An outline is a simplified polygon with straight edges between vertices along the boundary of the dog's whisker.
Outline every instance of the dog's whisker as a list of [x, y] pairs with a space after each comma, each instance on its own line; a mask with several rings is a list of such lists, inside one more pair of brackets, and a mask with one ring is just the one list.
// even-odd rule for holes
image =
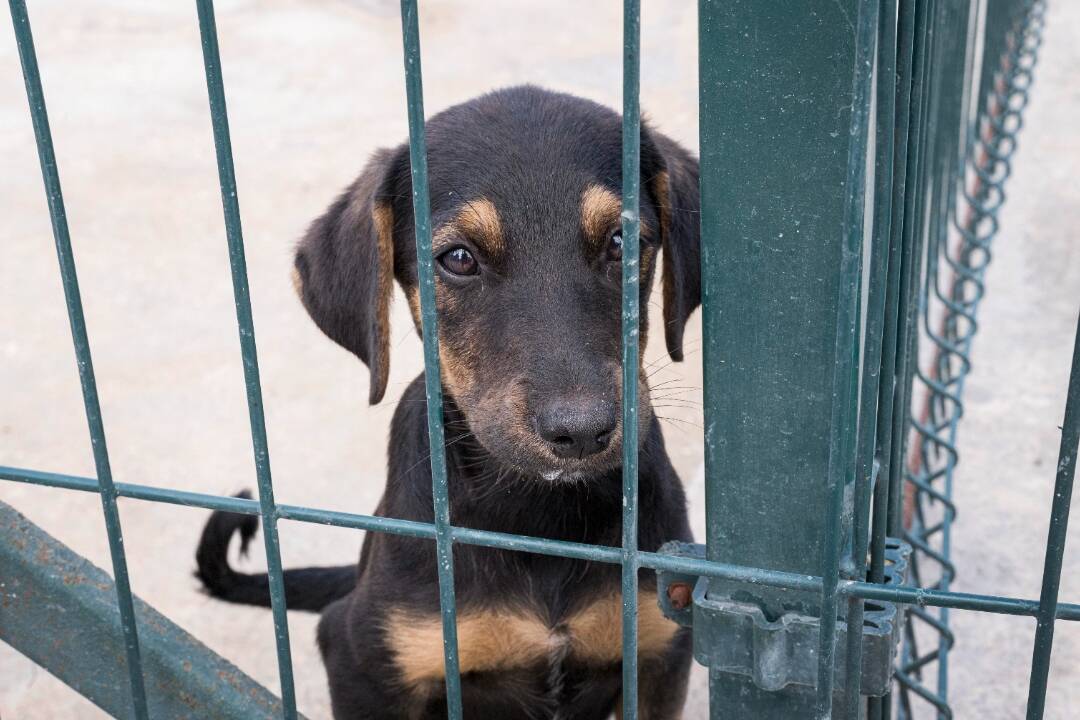
[[673, 383], [683, 382], [683, 378], [675, 377], [667, 380], [650, 385], [650, 391], [686, 390], [687, 391], [693, 390], [700, 391], [702, 387], [694, 385], [674, 385]]
[[670, 367], [674, 364], [674, 361], [670, 360], [665, 364], [657, 367], [651, 370], [647, 373], [645, 377], [646, 381], [647, 381], [654, 376], [659, 372], [664, 370]]
[[643, 368], [647, 369], [652, 367], [661, 362], [666, 360], [670, 362], [670, 357], [668, 353], [664, 352], [664, 353], [650, 361], [643, 363]]
[[687, 390], [681, 390], [677, 391], [666, 391], [662, 394], [654, 395], [650, 394], [650, 399], [654, 401], [673, 400], [700, 405], [702, 402], [694, 398], [685, 396], [690, 392]]
[[702, 403], [692, 399], [675, 396], [652, 397], [650, 401], [654, 407], [659, 407], [663, 403], [676, 403], [684, 407], [690, 407], [699, 408], [704, 407]]
[[665, 387], [658, 387], [650, 388], [650, 396], [654, 398], [659, 398], [667, 396], [674, 396], [685, 395], [698, 388], [679, 386], [673, 386], [669, 385]]
[[670, 408], [694, 411], [699, 415], [702, 409], [701, 406], [688, 404], [672, 403], [663, 403], [659, 404], [655, 404], [651, 407], [658, 409]]
[[685, 382], [685, 379], [681, 377], [673, 377], [651, 385], [650, 387], [654, 390], [668, 386], [672, 386], [673, 388], [697, 390], [702, 390], [701, 386], [692, 384], [672, 385], [674, 383]]
[[[658, 363], [667, 360], [665, 364], [655, 369], [648, 373], [647, 377], [650, 377], [657, 372], [674, 364], [675, 361], [671, 358], [670, 354], [665, 354], [650, 363], [643, 366], [647, 369]], [[696, 348], [688, 350], [683, 349], [683, 357], [693, 354], [700, 351], [700, 348]]]
[[692, 421], [680, 418], [676, 418], [668, 416], [662, 416], [656, 415], [657, 419], [664, 421], [683, 423], [691, 426], [696, 428], [700, 430], [704, 430], [703, 425], [696, 423]]
[[[411, 465], [396, 476], [397, 480], [407, 475], [426, 461], [429, 461], [432, 454], [430, 450], [426, 455], [416, 462]], [[466, 432], [446, 442], [444, 442], [443, 447], [445, 449], [474, 434], [470, 432]]]

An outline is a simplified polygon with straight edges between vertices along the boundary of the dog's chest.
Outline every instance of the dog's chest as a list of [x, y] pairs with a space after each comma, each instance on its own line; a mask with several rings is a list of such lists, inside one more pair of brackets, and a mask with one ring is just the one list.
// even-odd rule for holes
[[[620, 661], [622, 656], [622, 603], [619, 594], [609, 594], [588, 604], [553, 623], [531, 609], [494, 607], [480, 610], [459, 610], [457, 626], [459, 667], [462, 674], [473, 672], [500, 672], [529, 668], [548, 668], [568, 660], [584, 665], [609, 666]], [[402, 681], [414, 686], [444, 679], [443, 635], [440, 616], [390, 612], [386, 622], [386, 639]], [[639, 657], [657, 656], [667, 650], [679, 626], [663, 616], [657, 605], [655, 591], [641, 591], [639, 598], [638, 631]]]

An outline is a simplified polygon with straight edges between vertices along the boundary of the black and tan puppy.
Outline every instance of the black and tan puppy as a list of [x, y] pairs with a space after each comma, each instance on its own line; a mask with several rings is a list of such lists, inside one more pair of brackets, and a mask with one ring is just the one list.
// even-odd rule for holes
[[[426, 123], [452, 522], [459, 526], [611, 546], [621, 544], [620, 218], [621, 122], [619, 115], [590, 101], [526, 86], [491, 93], [437, 114]], [[621, 606], [619, 566], [460, 545], [453, 549], [464, 713], [471, 720], [535, 719], [602, 720], [616, 710], [621, 690]], [[329, 676], [335, 718], [445, 718], [443, 650], [435, 549], [431, 540], [371, 533], [365, 537], [358, 567], [296, 569], [285, 573], [288, 607], [323, 612], [317, 637]], [[389, 360], [389, 307], [395, 278], [404, 290], [419, 328], [417, 276], [408, 146], [377, 153], [358, 180], [313, 224], [295, 254], [296, 283], [305, 307], [324, 333], [368, 364], [372, 404], [385, 394]], [[644, 126], [641, 135], [641, 341], [645, 343], [647, 298], [662, 247], [663, 328], [669, 354], [680, 360], [684, 324], [700, 300], [697, 160], [671, 140]], [[639, 622], [641, 718], [661, 720], [680, 716], [690, 660], [689, 636], [659, 613], [654, 573], [642, 572]], [[410, 384], [392, 420], [387, 487], [375, 514], [431, 523], [433, 511], [423, 378]], [[648, 401], [646, 373], [640, 369], [640, 549], [654, 551], [667, 539], [690, 540], [684, 495]], [[239, 530], [247, 541], [255, 529], [254, 517], [214, 514], [198, 548], [198, 575], [212, 594], [229, 601], [269, 605], [267, 576], [236, 573], [225, 560], [230, 535]]]

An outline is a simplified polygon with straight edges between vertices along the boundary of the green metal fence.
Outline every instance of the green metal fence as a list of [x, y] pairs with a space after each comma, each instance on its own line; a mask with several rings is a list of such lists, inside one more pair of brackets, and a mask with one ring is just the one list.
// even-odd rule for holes
[[[976, 34], [944, 33], [932, 43], [933, 61], [946, 67], [965, 67], [964, 75], [932, 77], [929, 100], [940, 125], [927, 140], [926, 191], [931, 194], [930, 203], [920, 208], [929, 223], [924, 235], [926, 267], [921, 280], [917, 339], [927, 359], [915, 368], [910, 398], [911, 447], [904, 468], [906, 498], [893, 506], [893, 524], [913, 546], [912, 581], [919, 586], [948, 590], [957, 570], [951, 562], [951, 526], [957, 510], [952, 500], [953, 476], [959, 458], [956, 443], [965, 380], [971, 368], [970, 351], [977, 328], [977, 312], [985, 291], [984, 277], [999, 224], [997, 215], [1002, 203], [1041, 40], [1044, 4], [1038, 3], [992, 3], [986, 8], [982, 71], [974, 63]], [[899, 689], [899, 717], [911, 717], [919, 701], [926, 701], [939, 717], [952, 717], [948, 702], [948, 658], [954, 639], [949, 627], [949, 610], [913, 607], [909, 611], [903, 655], [896, 674]], [[929, 21], [943, 30], [978, 21], [977, 5], [939, 3]], [[1042, 706], [1049, 655], [1041, 636], [1034, 664], [1029, 714]], [[1054, 577], [1059, 558], [1048, 563], [1048, 578]], [[1064, 516], [1055, 510], [1053, 531]]]
[[[624, 382], [623, 545], [607, 547], [456, 527], [449, 518], [416, 0], [401, 3], [435, 522], [427, 523], [275, 503], [213, 1], [197, 0], [259, 491], [256, 501], [113, 481], [56, 161], [25, 1], [9, 0], [46, 190], [96, 467], [96, 478], [0, 466], [0, 479], [99, 493], [106, 522], [128, 671], [131, 718], [149, 718], [148, 691], [116, 500], [118, 496], [262, 516], [285, 718], [297, 718], [277, 527], [283, 519], [430, 538], [438, 555], [449, 717], [462, 717], [454, 600], [453, 546], [461, 543], [621, 565], [623, 574], [623, 719], [637, 714], [637, 575], [642, 568], [660, 572], [662, 583], [693, 582], [693, 608], [664, 610], [694, 628], [696, 658], [709, 665], [712, 717], [912, 717], [923, 702], [939, 717], [951, 717], [947, 693], [950, 608], [1037, 617], [1027, 717], [1042, 718], [1055, 620], [1080, 620], [1080, 604], [1057, 601], [1080, 424], [1080, 332], [1074, 353], [1040, 600], [953, 592], [950, 550], [957, 425], [985, 273], [1039, 46], [1044, 6], [1041, 0], [841, 0], [837, 3], [699, 0], [699, 31], [707, 544], [652, 553], [637, 549], [637, 421], [639, 204], [639, 2], [625, 0], [623, 75], [623, 354]], [[753, 653], [754, 643], [788, 642], [782, 668]]]

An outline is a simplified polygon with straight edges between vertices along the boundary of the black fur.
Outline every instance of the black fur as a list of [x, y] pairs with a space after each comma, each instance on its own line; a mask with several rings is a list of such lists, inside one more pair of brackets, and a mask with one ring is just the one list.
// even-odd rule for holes
[[[492, 93], [438, 114], [427, 122], [433, 226], [437, 234], [479, 198], [497, 207], [505, 253], [487, 256], [467, 237], [457, 242], [481, 258], [482, 282], [438, 271], [440, 342], [454, 366], [443, 371], [451, 521], [457, 526], [609, 546], [621, 541], [621, 440], [587, 458], [556, 458], [535, 435], [535, 409], [554, 398], [582, 404], [618, 402], [620, 329], [618, 265], [594, 254], [581, 228], [582, 188], [597, 184], [618, 196], [621, 183], [621, 134], [618, 114], [588, 101], [527, 86]], [[398, 535], [367, 533], [358, 566], [285, 571], [288, 608], [323, 612], [317, 639], [328, 671], [335, 718], [445, 718], [442, 689], [419, 696], [399, 680], [384, 620], [393, 609], [436, 618], [440, 606], [434, 543]], [[370, 212], [381, 203], [393, 211], [393, 275], [408, 294], [417, 284], [407, 147], [380, 153], [357, 182], [314, 224], [296, 254], [303, 302], [323, 332], [368, 363], [373, 377], [372, 402], [381, 397], [380, 370], [370, 365], [382, 341], [372, 305], [379, 302], [377, 267], [386, 267]], [[664, 245], [665, 337], [670, 355], [681, 360], [683, 325], [700, 302], [697, 160], [650, 127], [642, 127], [642, 221], [653, 230], [643, 241], [642, 301], [642, 329], [647, 330], [647, 299], [659, 244]], [[554, 632], [565, 617], [620, 588], [619, 566], [455, 544], [454, 575], [459, 611], [526, 604], [542, 613]], [[620, 664], [597, 666], [565, 653], [533, 667], [465, 674], [463, 692], [466, 718], [602, 720], [611, 714], [621, 691]], [[392, 419], [386, 491], [375, 512], [381, 516], [433, 522], [433, 505], [423, 376], [410, 384]], [[639, 548], [654, 552], [665, 540], [691, 540], [684, 494], [645, 394], [641, 411]], [[266, 574], [239, 574], [227, 564], [228, 539], [239, 530], [244, 547], [256, 529], [255, 518], [214, 513], [197, 549], [198, 573], [209, 593], [233, 602], [269, 604]], [[680, 630], [664, 654], [641, 661], [641, 704], [646, 717], [656, 720], [679, 717], [690, 663], [689, 635]], [[642, 571], [641, 588], [655, 589], [655, 574]]]

